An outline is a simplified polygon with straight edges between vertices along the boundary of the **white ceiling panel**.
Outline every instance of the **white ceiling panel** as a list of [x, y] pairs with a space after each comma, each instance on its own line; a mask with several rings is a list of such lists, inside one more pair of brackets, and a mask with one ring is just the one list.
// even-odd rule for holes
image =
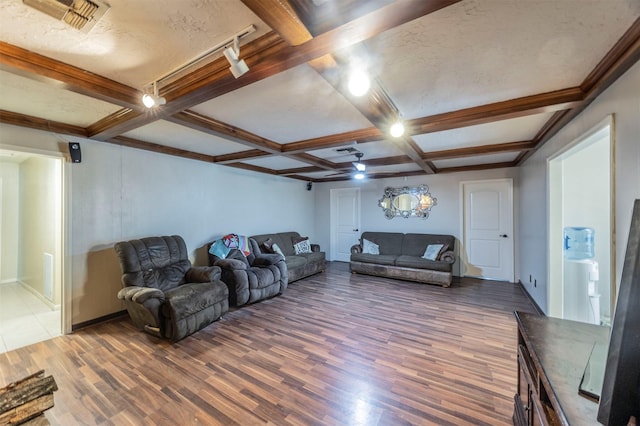
[[433, 162], [438, 169], [476, 165], [509, 162], [515, 160], [519, 153], [503, 153], [499, 154], [495, 154], [478, 156], [457, 158], [453, 159], [437, 160]]
[[636, 18], [640, 12], [640, 0], [572, 0], [550, 1], [486, 0], [482, 1], [464, 1], [381, 34], [367, 43], [372, 55], [372, 69], [381, 79], [405, 118], [415, 118], [561, 89], [578, 86]]
[[182, 149], [208, 155], [220, 155], [249, 150], [244, 145], [181, 126], [167, 121], [160, 120], [128, 132], [123, 135], [125, 136], [167, 146], [171, 146]]
[[276, 170], [280, 170], [292, 168], [308, 167], [309, 164], [293, 159], [286, 157], [281, 156], [279, 157], [268, 157], [242, 161], [244, 163], [251, 164], [257, 166], [271, 169]]
[[354, 130], [372, 126], [369, 122], [340, 94], [316, 72], [309, 65], [304, 64], [219, 97], [192, 108], [192, 110], [244, 129], [263, 137], [279, 143], [286, 143]]
[[546, 113], [495, 122], [445, 131], [418, 135], [413, 137], [423, 151], [427, 152], [461, 148], [530, 140], [534, 138], [540, 129], [554, 113]]
[[0, 28], [0, 39], [9, 43], [93, 72], [138, 89], [175, 69], [252, 24], [256, 25], [258, 31], [243, 39], [243, 43], [259, 37], [270, 30], [262, 21], [239, 1], [221, 0], [193, 1], [157, 0], [149, 1], [110, 0], [106, 2], [112, 7], [87, 35], [16, 0], [5, 0], [0, 2], [0, 14], [12, 19], [3, 19]]
[[122, 108], [118, 106], [89, 97], [65, 90], [61, 87], [58, 87], [4, 71], [0, 71], [0, 109], [7, 110], [49, 120], [85, 127]]

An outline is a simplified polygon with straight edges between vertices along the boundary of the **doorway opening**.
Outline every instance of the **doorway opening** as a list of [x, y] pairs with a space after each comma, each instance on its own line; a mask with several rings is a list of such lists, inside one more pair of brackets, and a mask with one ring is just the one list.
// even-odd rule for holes
[[1, 238], [0, 251], [0, 352], [5, 352], [55, 337], [69, 330], [62, 321], [67, 319], [65, 292], [63, 281], [65, 266], [64, 248], [65, 242], [65, 197], [64, 158], [60, 155], [15, 150], [11, 147], [0, 146], [0, 234]]
[[[613, 115], [609, 117], [572, 143], [567, 148], [548, 160], [548, 251], [549, 255], [548, 304], [550, 316], [597, 324], [610, 324], [612, 302], [615, 298], [615, 252], [614, 247], [615, 233], [613, 208], [615, 204], [614, 195], [614, 128]], [[590, 236], [583, 241], [588, 251], [578, 256], [573, 255], [572, 239], [575, 232]]]

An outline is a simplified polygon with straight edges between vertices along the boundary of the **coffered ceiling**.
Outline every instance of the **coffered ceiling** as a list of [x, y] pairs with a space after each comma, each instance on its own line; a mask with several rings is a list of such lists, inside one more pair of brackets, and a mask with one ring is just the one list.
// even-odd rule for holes
[[[87, 32], [79, 31], [16, 0], [1, 0], [0, 11], [0, 122], [51, 132], [74, 141], [90, 139], [281, 176], [317, 182], [351, 179], [355, 155], [340, 149], [350, 147], [362, 152], [368, 179], [518, 166], [640, 58], [640, 2], [636, 0], [143, 0], [109, 0], [110, 10]], [[221, 51], [210, 60], [185, 68], [175, 80], [159, 84], [159, 91], [168, 103], [150, 110], [142, 106], [141, 97], [147, 86], [253, 24], [257, 30], [241, 40], [240, 54], [251, 70], [235, 80]], [[371, 90], [362, 97], [353, 97], [345, 87], [349, 69], [364, 65], [373, 78]], [[389, 136], [388, 127], [397, 118], [404, 120], [407, 131], [400, 139]]]

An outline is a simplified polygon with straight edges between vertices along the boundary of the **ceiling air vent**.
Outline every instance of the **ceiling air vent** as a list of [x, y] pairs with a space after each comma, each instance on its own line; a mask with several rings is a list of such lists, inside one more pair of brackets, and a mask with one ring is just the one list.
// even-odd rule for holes
[[95, 24], [108, 10], [109, 6], [96, 0], [23, 0], [24, 4], [42, 12], [54, 18], [62, 21], [74, 28], [88, 33]]

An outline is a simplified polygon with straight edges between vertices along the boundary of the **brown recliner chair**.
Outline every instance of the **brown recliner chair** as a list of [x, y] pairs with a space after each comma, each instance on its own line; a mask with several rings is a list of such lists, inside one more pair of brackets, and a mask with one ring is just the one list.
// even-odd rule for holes
[[229, 308], [227, 285], [220, 281], [221, 271], [219, 267], [192, 267], [184, 240], [179, 236], [151, 237], [116, 243], [114, 248], [119, 258], [122, 271], [122, 283], [124, 288], [118, 292], [118, 298], [124, 301], [132, 321], [138, 328], [156, 336], [167, 338], [177, 341], [205, 327], [222, 316]]
[[233, 249], [226, 258], [222, 259], [215, 255], [209, 253], [209, 264], [220, 267], [222, 271], [221, 279], [229, 288], [229, 303], [233, 306], [239, 306], [260, 301], [283, 293], [288, 285], [288, 277], [286, 264], [283, 257], [278, 254], [263, 254], [255, 255], [251, 253], [246, 258], [241, 251]]

